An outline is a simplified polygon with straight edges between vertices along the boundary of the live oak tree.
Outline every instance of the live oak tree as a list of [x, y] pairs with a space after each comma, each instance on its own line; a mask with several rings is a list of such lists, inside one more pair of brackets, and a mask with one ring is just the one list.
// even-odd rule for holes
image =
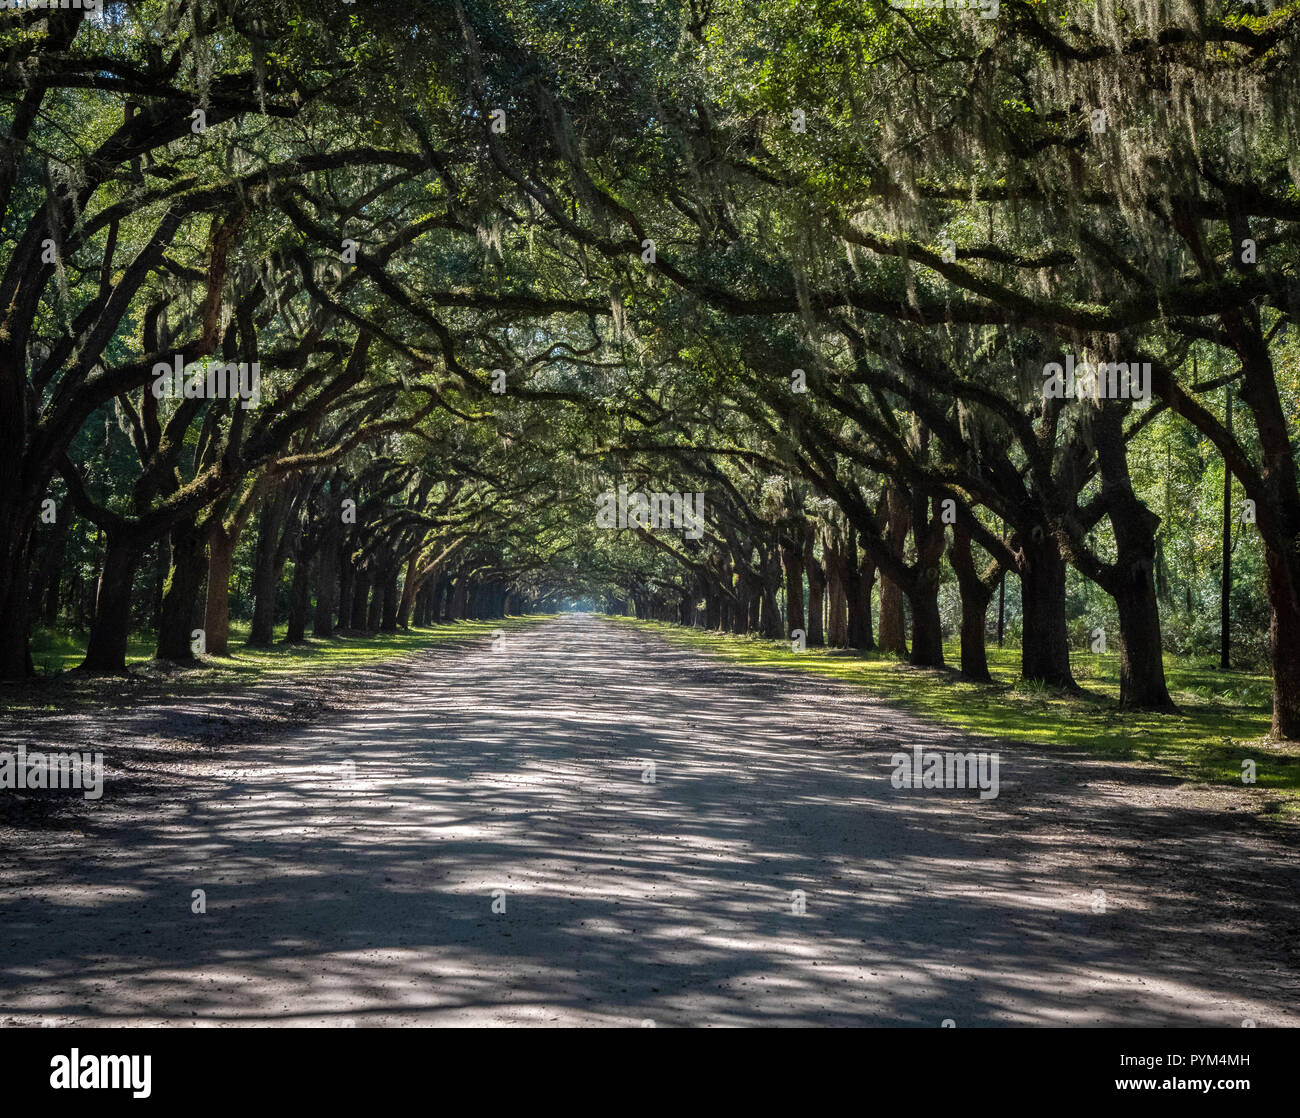
[[[708, 0], [651, 5], [462, 0], [438, 6], [110, 2], [102, 15], [28, 9], [2, 14], [7, 155], [0, 172], [5, 234], [0, 278], [0, 676], [24, 675], [34, 605], [60, 596], [31, 559], [89, 549], [100, 582], [87, 665], [121, 670], [137, 572], [159, 571], [151, 613], [160, 657], [187, 661], [200, 596], [209, 651], [229, 650], [231, 585], [248, 574], [254, 643], [287, 619], [289, 636], [401, 625], [580, 598], [679, 621], [905, 654], [918, 666], [944, 663], [945, 602], [958, 597], [961, 670], [985, 680], [987, 615], [994, 590], [1016, 602], [1024, 677], [1068, 688], [1078, 603], [1117, 629], [1122, 705], [1171, 710], [1161, 651], [1186, 647], [1213, 578], [1248, 635], [1267, 611], [1277, 736], [1300, 736], [1300, 506], [1289, 419], [1295, 407], [1297, 4], [1088, 5], [1005, 0], [998, 17], [843, 0], [807, 5]], [[702, 538], [593, 527], [594, 496], [623, 483], [708, 493]], [[269, 408], [151, 396], [154, 364], [258, 361]], [[1078, 400], [1044, 390], [1047, 367], [1070, 360], [1150, 366], [1149, 396]], [[1234, 478], [1250, 516], [1213, 497], [1241, 559], [1235, 584], [1185, 498], [1206, 468]], [[51, 524], [39, 516], [50, 496], [72, 508]]]

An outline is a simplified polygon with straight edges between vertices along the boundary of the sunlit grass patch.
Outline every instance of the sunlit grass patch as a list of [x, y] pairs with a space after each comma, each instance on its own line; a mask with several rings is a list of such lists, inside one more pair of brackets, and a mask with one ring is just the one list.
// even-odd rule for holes
[[75, 671], [85, 655], [87, 634], [42, 630], [33, 633], [32, 647], [37, 679], [0, 688], [0, 709], [11, 715], [94, 709], [109, 703], [138, 702], [162, 696], [196, 695], [269, 681], [291, 684], [297, 679], [315, 679], [393, 661], [426, 649], [461, 641], [489, 639], [496, 630], [515, 630], [547, 620], [552, 615], [533, 615], [492, 620], [450, 622], [426, 628], [413, 628], [390, 633], [357, 633], [293, 644], [283, 642], [284, 626], [276, 627], [274, 644], [264, 648], [249, 648], [246, 644], [248, 625], [232, 625], [229, 657], [201, 656], [193, 665], [177, 665], [153, 660], [154, 638], [149, 634], [133, 634], [128, 644], [127, 676], [85, 674]]
[[434, 626], [387, 633], [366, 633], [322, 639], [310, 638], [304, 643], [288, 644], [283, 642], [284, 626], [277, 627], [275, 643], [271, 647], [249, 648], [244, 644], [248, 629], [243, 626], [232, 632], [230, 647], [233, 656], [226, 658], [206, 657], [203, 664], [223, 671], [255, 677], [291, 675], [307, 671], [341, 671], [386, 661], [451, 641], [489, 637], [498, 629], [510, 631], [547, 619], [543, 614], [501, 619], [449, 622]]
[[[292, 674], [305, 671], [345, 669], [388, 660], [452, 640], [489, 636], [494, 630], [516, 628], [547, 619], [549, 615], [531, 615], [504, 619], [447, 622], [435, 626], [390, 632], [357, 633], [329, 638], [309, 638], [301, 643], [285, 644], [286, 625], [277, 625], [271, 647], [249, 648], [246, 644], [249, 628], [245, 622], [231, 625], [229, 657], [201, 656], [195, 674], [207, 671], [255, 676]], [[63, 630], [38, 629], [32, 634], [32, 660], [39, 674], [50, 675], [75, 669], [84, 658], [88, 634]], [[128, 640], [127, 667], [136, 669], [151, 662], [156, 639], [149, 633], [133, 633]]]
[[[859, 686], [922, 717], [971, 734], [1082, 750], [1116, 760], [1152, 764], [1185, 779], [1234, 785], [1260, 798], [1260, 810], [1300, 817], [1300, 748], [1266, 741], [1271, 721], [1271, 680], [1261, 673], [1222, 671], [1209, 665], [1164, 657], [1168, 686], [1181, 713], [1174, 715], [1123, 710], [1119, 706], [1119, 655], [1078, 652], [1071, 663], [1084, 694], [1076, 695], [1019, 680], [1020, 650], [989, 648], [990, 685], [965, 681], [953, 670], [914, 668], [897, 658], [879, 653], [817, 648], [794, 652], [789, 642], [714, 632], [622, 617], [609, 619], [654, 632], [667, 639], [753, 667], [809, 672]], [[1242, 784], [1243, 761], [1255, 761], [1255, 785]], [[952, 641], [944, 649], [949, 665], [959, 663], [958, 646]]]
[[[30, 642], [33, 665], [38, 675], [53, 676], [76, 668], [84, 659], [89, 633], [64, 629], [41, 628], [33, 631]], [[137, 663], [152, 656], [155, 640], [148, 634], [134, 633], [128, 638], [127, 659], [128, 664]]]

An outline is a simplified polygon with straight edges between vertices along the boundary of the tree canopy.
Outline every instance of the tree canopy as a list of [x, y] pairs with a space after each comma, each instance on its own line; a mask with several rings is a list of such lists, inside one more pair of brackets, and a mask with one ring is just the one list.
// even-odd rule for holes
[[1274, 678], [1273, 734], [1300, 739], [1300, 482], [1296, 468], [1300, 194], [1300, 4], [1143, 0], [1131, 5], [1012, 0], [946, 7], [879, 0], [605, 0], [300, 3], [293, 0], [108, 0], [95, 9], [24, 7], [0, 10], [0, 213], [0, 676], [29, 675], [35, 625], [86, 626], [86, 669], [124, 671], [130, 631], [154, 633], [157, 657], [177, 663], [228, 652], [234, 615], [260, 645], [287, 619], [287, 639], [577, 606], [843, 647], [879, 648], [986, 681], [991, 636], [1020, 641], [1023, 678], [1073, 690], [1070, 652], [1108, 633], [1121, 654], [1121, 705], [1171, 711], [1162, 654], [1267, 662]]

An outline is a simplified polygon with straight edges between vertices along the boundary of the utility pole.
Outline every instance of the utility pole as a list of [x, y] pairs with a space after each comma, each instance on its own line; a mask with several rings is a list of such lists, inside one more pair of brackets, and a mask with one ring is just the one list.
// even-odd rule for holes
[[[1007, 568], [1003, 567], [999, 580], [999, 592], [997, 634], [997, 643], [999, 648], [1003, 647], [1005, 611], [1006, 579]], [[1004, 544], [1006, 534], [1004, 525], [1002, 536]]]
[[[1220, 625], [1220, 670], [1230, 669], [1230, 596], [1231, 582], [1232, 476], [1225, 457], [1224, 464], [1222, 542], [1221, 614]], [[1229, 383], [1225, 388], [1225, 424], [1228, 437], [1232, 436], [1232, 387]]]

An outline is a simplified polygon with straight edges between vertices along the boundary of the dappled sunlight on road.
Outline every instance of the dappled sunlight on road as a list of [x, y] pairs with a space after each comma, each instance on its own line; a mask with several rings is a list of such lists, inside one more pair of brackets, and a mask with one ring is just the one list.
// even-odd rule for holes
[[[0, 1016], [17, 1021], [230, 1024], [898, 1024], [1238, 1025], [1242, 1018], [1295, 1025], [1296, 980], [1267, 924], [1280, 905], [1295, 906], [1295, 875], [1279, 849], [1237, 843], [1213, 811], [1138, 806], [1125, 797], [1125, 779], [1164, 779], [1025, 748], [1002, 750], [1002, 795], [893, 788], [889, 755], [912, 747], [979, 748], [837, 685], [735, 669], [625, 629], [570, 617], [507, 636], [502, 651], [432, 654], [388, 694], [371, 695], [350, 714], [265, 744], [234, 747], [149, 822], [105, 820], [74, 860], [55, 844], [7, 865], [0, 917]], [[192, 890], [205, 889], [207, 914], [191, 913]], [[496, 890], [504, 890], [504, 913], [491, 911]], [[1193, 874], [1213, 887], [1191, 892]]]

